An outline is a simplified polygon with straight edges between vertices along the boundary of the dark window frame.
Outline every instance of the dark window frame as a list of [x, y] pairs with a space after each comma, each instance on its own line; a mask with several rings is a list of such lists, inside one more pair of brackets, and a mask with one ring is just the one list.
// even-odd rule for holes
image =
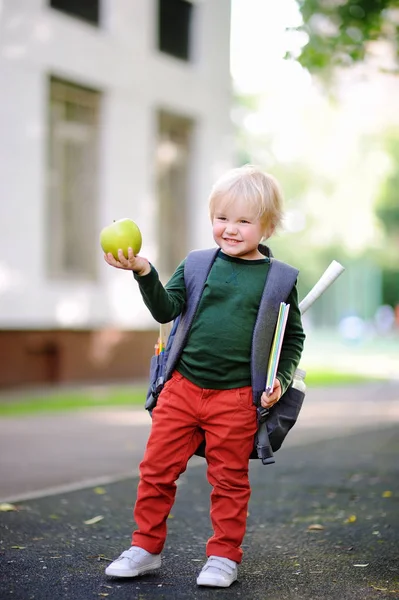
[[195, 16], [195, 6], [188, 0], [157, 0], [157, 47], [160, 52], [179, 60], [186, 62], [192, 62], [193, 58], [193, 50], [192, 46], [193, 38], [193, 23]]
[[[102, 0], [47, 0], [48, 6], [52, 9], [60, 12], [72, 18], [75, 18], [87, 24], [97, 27], [101, 27], [101, 8]], [[84, 10], [81, 12], [74, 10], [74, 7], [88, 7], [88, 2], [92, 2], [88, 13]], [[72, 9], [67, 7], [72, 4]], [[91, 12], [93, 16], [89, 16]]]

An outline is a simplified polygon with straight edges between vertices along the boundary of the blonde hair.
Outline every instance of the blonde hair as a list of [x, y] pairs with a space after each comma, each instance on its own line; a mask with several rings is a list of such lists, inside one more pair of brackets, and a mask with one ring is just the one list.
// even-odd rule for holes
[[244, 166], [230, 170], [217, 180], [213, 186], [209, 198], [209, 208], [211, 220], [213, 220], [217, 206], [221, 200], [227, 205], [233, 203], [238, 200], [242, 200], [247, 204], [249, 208], [254, 209], [256, 218], [259, 219], [266, 233], [268, 229], [272, 231], [281, 225], [283, 216], [283, 196], [278, 182], [273, 176], [252, 165], [244, 165]]

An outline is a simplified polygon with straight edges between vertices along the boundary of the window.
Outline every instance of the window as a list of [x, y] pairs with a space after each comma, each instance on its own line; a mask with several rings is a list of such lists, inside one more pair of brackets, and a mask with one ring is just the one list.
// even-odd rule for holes
[[193, 9], [192, 3], [187, 0], [158, 0], [158, 46], [161, 51], [176, 57], [187, 61], [190, 59], [191, 25]]
[[81, 19], [95, 25], [99, 25], [100, 17], [100, 0], [48, 0], [51, 7], [67, 14]]
[[50, 78], [48, 160], [48, 204], [47, 251], [50, 278], [68, 276], [94, 279], [96, 275], [96, 267], [98, 252], [98, 235], [97, 210], [99, 117], [101, 96], [98, 92], [54, 78]]
[[159, 253], [158, 262], [162, 275], [170, 276], [187, 253], [188, 237], [188, 229], [187, 222], [189, 195], [189, 181], [191, 161], [191, 141], [194, 122], [188, 118], [161, 111], [158, 114], [157, 176], [158, 218], [158, 229]]

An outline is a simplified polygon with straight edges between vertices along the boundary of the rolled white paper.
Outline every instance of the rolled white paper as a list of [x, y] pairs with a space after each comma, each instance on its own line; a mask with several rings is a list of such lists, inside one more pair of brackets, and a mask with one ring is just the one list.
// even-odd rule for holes
[[301, 314], [304, 314], [310, 307], [342, 273], [345, 269], [341, 264], [334, 260], [330, 264], [328, 267], [314, 286], [306, 296], [299, 304], [299, 307]]

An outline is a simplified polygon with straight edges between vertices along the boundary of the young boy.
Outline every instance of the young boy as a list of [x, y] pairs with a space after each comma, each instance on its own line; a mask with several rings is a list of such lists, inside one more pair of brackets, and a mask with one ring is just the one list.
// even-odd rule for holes
[[[210, 513], [214, 534], [207, 542], [206, 552], [208, 559], [197, 579], [199, 586], [229, 587], [237, 578], [237, 566], [242, 560], [241, 544], [245, 533], [250, 489], [248, 474], [250, 457], [257, 428], [257, 413], [252, 397], [250, 365], [252, 335], [270, 262], [267, 247], [260, 245], [261, 240], [270, 237], [282, 220], [282, 195], [273, 177], [252, 166], [245, 166], [230, 171], [215, 183], [210, 195], [209, 204], [214, 240], [220, 249], [212, 266], [187, 340], [176, 369], [163, 388], [152, 414], [152, 427], [141, 466], [134, 516], [138, 529], [132, 534], [132, 547], [107, 567], [106, 574], [117, 577], [134, 577], [161, 566], [161, 555], [167, 532], [166, 521], [175, 499], [176, 481], [202, 441], [206, 440], [207, 476], [212, 488]], [[133, 271], [144, 301], [156, 321], [166, 324], [185, 310], [184, 260], [165, 287], [160, 283], [157, 272], [147, 259], [135, 255], [129, 248], [128, 259], [119, 251], [119, 261], [110, 254], [104, 256], [107, 263], [114, 267]], [[277, 402], [289, 385], [301, 356], [305, 336], [303, 331], [295, 285], [287, 299], [290, 309], [276, 380], [269, 396], [263, 393], [260, 404], [268, 409]]]

